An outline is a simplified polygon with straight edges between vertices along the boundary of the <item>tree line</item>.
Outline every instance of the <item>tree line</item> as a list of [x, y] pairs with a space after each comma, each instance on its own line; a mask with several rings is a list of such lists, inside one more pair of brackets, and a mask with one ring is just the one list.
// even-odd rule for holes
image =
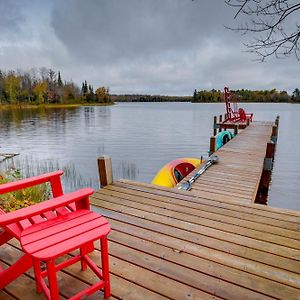
[[62, 104], [85, 103], [112, 103], [109, 93], [109, 89], [105, 87], [98, 87], [95, 91], [92, 85], [88, 84], [86, 80], [82, 83], [81, 89], [74, 82], [63, 80], [60, 72], [55, 72], [53, 69], [41, 68], [39, 70], [33, 69], [27, 72], [10, 70], [6, 72], [0, 70], [0, 104]]
[[113, 102], [191, 102], [192, 98], [191, 96], [174, 96], [154, 95], [148, 95], [130, 94], [126, 94], [124, 95], [111, 95], [111, 98]]
[[[289, 95], [286, 91], [277, 91], [276, 89], [268, 90], [254, 90], [254, 91], [246, 89], [231, 91], [231, 94], [233, 101], [244, 102], [256, 102], [267, 103], [272, 102], [276, 103], [285, 102], [296, 103], [300, 103], [300, 92], [297, 87], [292, 94], [293, 95]], [[195, 88], [194, 92], [192, 102], [206, 103], [217, 102], [224, 102], [223, 92], [214, 89], [209, 91], [205, 90], [197, 91]]]

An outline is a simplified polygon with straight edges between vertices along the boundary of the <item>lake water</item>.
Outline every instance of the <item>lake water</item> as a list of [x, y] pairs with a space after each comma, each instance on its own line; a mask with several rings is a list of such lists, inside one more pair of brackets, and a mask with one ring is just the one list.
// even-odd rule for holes
[[[21, 155], [1, 164], [1, 168], [15, 167], [21, 169], [25, 177], [61, 168], [65, 169], [64, 187], [65, 191], [70, 191], [79, 187], [88, 186], [98, 189], [97, 157], [104, 154], [112, 156], [114, 179], [123, 178], [146, 182], [150, 182], [158, 170], [166, 163], [178, 157], [206, 157], [209, 145], [209, 138], [212, 133], [213, 115], [224, 114], [225, 104], [160, 103], [119, 103], [113, 106], [97, 107], [83, 107], [71, 108], [8, 110], [0, 111], [1, 120], [0, 131], [0, 152], [17, 152]], [[300, 105], [284, 104], [242, 104], [246, 111], [253, 112], [255, 120], [274, 121], [277, 114], [281, 117], [280, 121], [278, 145], [276, 154], [272, 180], [269, 196], [269, 205], [300, 210], [300, 162], [299, 158], [300, 138]]]

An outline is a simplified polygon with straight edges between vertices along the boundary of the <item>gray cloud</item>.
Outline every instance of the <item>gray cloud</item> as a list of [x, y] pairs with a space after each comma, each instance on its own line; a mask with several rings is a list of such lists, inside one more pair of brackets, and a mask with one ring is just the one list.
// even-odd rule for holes
[[7, 39], [15, 39], [21, 32], [22, 34], [22, 25], [24, 24], [25, 18], [21, 11], [20, 6], [19, 8], [18, 2], [11, 0], [0, 0], [0, 10], [1, 14], [0, 21], [0, 39], [1, 41], [5, 41]]
[[169, 56], [176, 52], [183, 51], [203, 44], [210, 35], [214, 27], [223, 29], [221, 24], [208, 22], [207, 15], [218, 14], [213, 5], [217, 1], [210, 1], [205, 4], [188, 0], [129, 0], [125, 1], [117, 0], [87, 1], [70, 1], [58, 2], [53, 11], [52, 25], [58, 38], [65, 44], [71, 54], [83, 60], [95, 59], [104, 62], [108, 59], [113, 59], [118, 61], [126, 59], [143, 59], [154, 56], [158, 59], [163, 55]]
[[[10, 34], [18, 38], [19, 43], [8, 43], [9, 37], [4, 41], [0, 39], [0, 60], [2, 68], [25, 68], [46, 66], [61, 71], [65, 79], [73, 79], [77, 84], [86, 79], [96, 87], [100, 85], [109, 86], [113, 93], [191, 94], [194, 88], [202, 89], [221, 88], [226, 84], [234, 88], [266, 89], [275, 87], [292, 91], [298, 84], [299, 71], [294, 59], [279, 60], [271, 59], [265, 64], [252, 61], [253, 56], [243, 52], [242, 42], [247, 38], [225, 29], [224, 24], [229, 25], [233, 24], [234, 11], [219, 0], [194, 1], [188, 0], [71, 0], [59, 1], [33, 1], [29, 6], [20, 1], [18, 7], [14, 6], [6, 27]], [[10, 5], [17, 2], [9, 1]], [[0, 9], [4, 1], [0, 2]], [[26, 28], [26, 37], [23, 29]]]

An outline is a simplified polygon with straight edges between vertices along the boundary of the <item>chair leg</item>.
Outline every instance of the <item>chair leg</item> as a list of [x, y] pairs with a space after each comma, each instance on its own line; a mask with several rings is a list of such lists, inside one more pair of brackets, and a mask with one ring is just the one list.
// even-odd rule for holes
[[106, 298], [110, 297], [111, 293], [110, 287], [109, 268], [108, 246], [108, 244], [107, 237], [103, 237], [100, 239], [101, 255], [102, 265], [103, 281], [105, 282], [104, 291], [104, 297]]
[[0, 271], [0, 289], [2, 289], [11, 282], [13, 281], [28, 270], [32, 265], [32, 259], [29, 255], [25, 254], [24, 254], [21, 258], [12, 265], [6, 269]]
[[47, 269], [49, 284], [51, 299], [52, 300], [59, 300], [59, 296], [58, 285], [57, 280], [55, 266], [55, 262], [53, 258], [52, 260], [48, 261], [47, 262]]
[[14, 237], [6, 230], [0, 229], [0, 245], [2, 245], [7, 242]]
[[35, 276], [36, 286], [36, 290], [39, 294], [42, 290], [40, 282], [42, 280], [41, 271], [40, 261], [35, 259], [33, 259], [33, 263]]

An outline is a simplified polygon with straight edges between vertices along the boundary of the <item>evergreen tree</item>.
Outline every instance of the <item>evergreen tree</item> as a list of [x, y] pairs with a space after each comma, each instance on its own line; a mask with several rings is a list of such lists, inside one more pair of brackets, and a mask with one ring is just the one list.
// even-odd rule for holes
[[58, 77], [57, 82], [59, 87], [62, 87], [63, 85], [63, 83], [61, 77], [60, 70], [58, 73]]
[[197, 99], [197, 91], [195, 88], [193, 96], [193, 101], [195, 102]]
[[86, 95], [88, 92], [88, 87], [86, 79], [82, 84], [82, 95], [85, 96], [86, 96]]
[[86, 80], [85, 79], [84, 88], [84, 93], [87, 94], [88, 92], [88, 85]]
[[0, 103], [2, 100], [4, 95], [3, 94], [3, 90], [4, 76], [1, 70], [0, 71]]
[[297, 88], [296, 88], [293, 93], [292, 96], [292, 100], [295, 102], [300, 102], [300, 90]]

